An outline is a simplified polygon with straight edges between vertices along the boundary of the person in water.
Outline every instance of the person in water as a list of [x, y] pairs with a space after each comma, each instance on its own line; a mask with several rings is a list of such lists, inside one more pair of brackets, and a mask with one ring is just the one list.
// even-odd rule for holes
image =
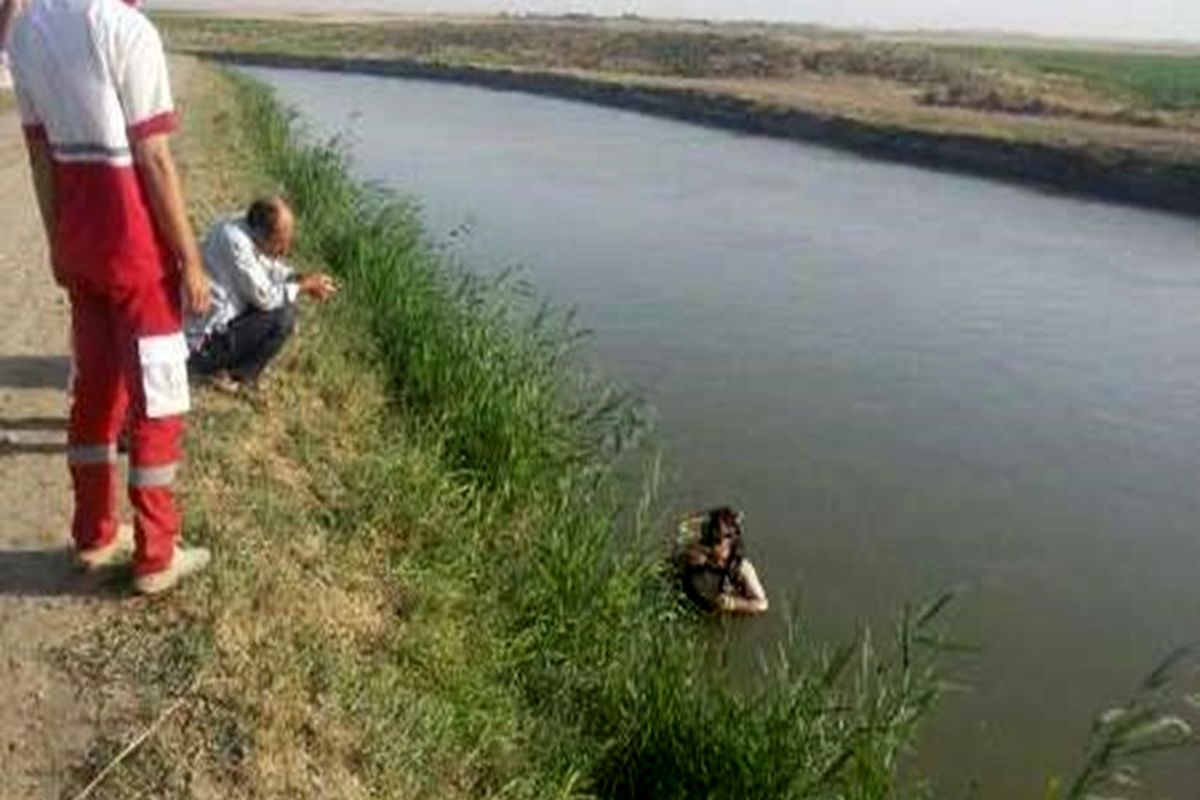
[[753, 565], [744, 555], [742, 545], [742, 515], [727, 507], [722, 507], [684, 518], [679, 529], [683, 537], [683, 545], [677, 557], [679, 575], [685, 594], [700, 607], [710, 612], [751, 615], [762, 614], [768, 610], [769, 604], [764, 590]]

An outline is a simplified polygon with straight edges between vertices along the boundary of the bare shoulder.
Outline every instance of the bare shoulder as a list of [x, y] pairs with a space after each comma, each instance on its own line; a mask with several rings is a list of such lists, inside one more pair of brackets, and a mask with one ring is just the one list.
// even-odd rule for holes
[[767, 610], [768, 602], [765, 590], [752, 563], [748, 559], [744, 559], [739, 566], [739, 581], [746, 597], [754, 603], [754, 613], [760, 613]]
[[747, 579], [752, 579], [758, 582], [758, 574], [752, 562], [748, 558], [743, 558], [739, 565], [739, 571], [742, 578]]

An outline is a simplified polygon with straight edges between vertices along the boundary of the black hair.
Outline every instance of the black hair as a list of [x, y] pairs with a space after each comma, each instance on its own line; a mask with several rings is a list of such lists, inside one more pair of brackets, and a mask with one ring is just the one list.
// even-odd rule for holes
[[707, 547], [716, 547], [727, 534], [733, 539], [729, 561], [725, 569], [732, 575], [736, 573], [744, 556], [742, 536], [741, 515], [733, 509], [727, 506], [711, 509], [706, 515], [701, 525], [700, 543]]
[[246, 214], [246, 224], [252, 234], [256, 239], [263, 240], [269, 239], [275, 232], [284, 208], [284, 203], [281, 198], [273, 197], [264, 197], [253, 200]]
[[707, 546], [718, 545], [726, 531], [730, 532], [736, 540], [740, 541], [741, 535], [740, 519], [738, 513], [728, 506], [723, 506], [706, 512], [700, 528], [700, 542]]

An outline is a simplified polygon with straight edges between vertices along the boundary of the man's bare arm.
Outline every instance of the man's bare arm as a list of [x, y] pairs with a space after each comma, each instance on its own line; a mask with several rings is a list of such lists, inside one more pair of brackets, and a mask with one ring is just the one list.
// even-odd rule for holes
[[198, 314], [206, 314], [211, 305], [209, 281], [204, 271], [200, 253], [187, 213], [181, 185], [167, 135], [153, 135], [133, 144], [134, 157], [144, 178], [151, 209], [158, 227], [175, 255], [181, 272], [185, 299], [189, 309]]
[[721, 600], [722, 610], [731, 613], [749, 615], [756, 615], [764, 613], [769, 609], [769, 603], [756, 571], [752, 564], [747, 560], [743, 560], [740, 564], [737, 583], [739, 591], [738, 595], [722, 595]]
[[40, 212], [44, 227], [48, 246], [51, 254], [50, 259], [56, 282], [61, 285], [63, 281], [54, 253], [54, 232], [56, 227], [55, 194], [51, 149], [48, 142], [43, 138], [32, 138], [27, 140], [27, 145], [30, 165]]
[[12, 27], [13, 22], [17, 14], [22, 8], [24, 4], [23, 0], [0, 0], [0, 50], [4, 50], [8, 35]]

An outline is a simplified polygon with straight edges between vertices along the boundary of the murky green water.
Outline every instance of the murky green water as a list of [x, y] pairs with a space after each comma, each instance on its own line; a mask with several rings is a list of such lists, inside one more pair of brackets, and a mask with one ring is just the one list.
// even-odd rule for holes
[[[607, 371], [645, 394], [657, 409], [673, 504], [681, 508], [729, 501], [747, 510], [751, 550], [778, 609], [789, 603], [816, 635], [828, 639], [851, 636], [860, 622], [883, 623], [901, 604], [963, 586], [954, 618], [958, 636], [981, 645], [984, 655], [963, 674], [974, 690], [947, 699], [922, 748], [921, 763], [950, 798], [978, 778], [985, 800], [1038, 797], [1045, 776], [1074, 768], [1093, 714], [1125, 696], [1160, 656], [1200, 631], [1200, 229], [1194, 220], [1041, 194], [1007, 185], [874, 162], [817, 148], [742, 136], [561, 101], [422, 82], [256, 70], [324, 134], [346, 133], [360, 174], [421, 198], [430, 228], [478, 270], [524, 264], [535, 283], [563, 304], [577, 305]], [[1200, 758], [1171, 770], [1165, 785], [1188, 798], [1200, 784]], [[751, 641], [769, 642], [783, 624], [781, 613], [743, 626]]]

